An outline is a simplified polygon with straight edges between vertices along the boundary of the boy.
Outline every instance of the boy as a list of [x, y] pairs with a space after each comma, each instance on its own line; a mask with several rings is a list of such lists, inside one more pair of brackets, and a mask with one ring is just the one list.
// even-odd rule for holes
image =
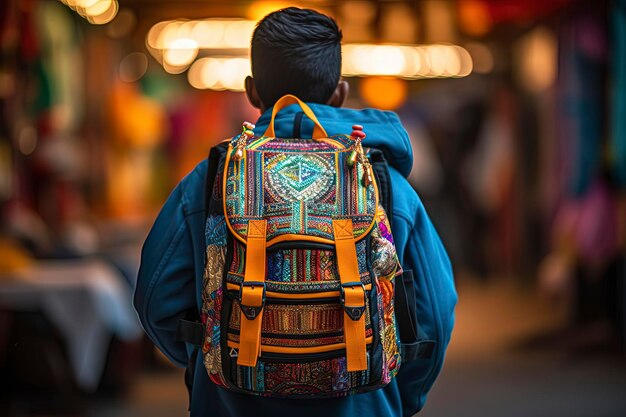
[[[390, 163], [390, 174], [394, 198], [392, 230], [403, 269], [414, 271], [417, 317], [426, 338], [436, 342], [431, 356], [403, 363], [397, 376], [385, 388], [359, 395], [321, 400], [287, 400], [236, 394], [220, 388], [210, 382], [203, 364], [192, 347], [176, 340], [177, 321], [200, 308], [205, 253], [204, 218], [206, 161], [200, 164], [175, 188], [162, 209], [144, 245], [135, 296], [135, 306], [146, 331], [157, 346], [176, 364], [182, 366], [192, 364], [190, 409], [192, 416], [246, 416], [350, 417], [411, 416], [422, 408], [426, 395], [442, 366], [444, 353], [452, 331], [456, 298], [451, 268], [447, 255], [418, 197], [406, 180], [412, 165], [411, 143], [396, 114], [372, 109], [356, 110], [341, 108], [348, 94], [348, 84], [340, 79], [341, 57], [341, 33], [333, 19], [311, 10], [289, 8], [269, 14], [259, 24], [252, 37], [251, 55], [253, 76], [246, 79], [246, 91], [250, 102], [263, 113], [256, 123], [255, 133], [260, 134], [267, 128], [273, 104], [285, 94], [293, 94], [308, 103], [329, 135], [350, 132], [352, 124], [362, 124], [367, 135], [363, 145], [383, 150]], [[290, 106], [279, 113], [275, 121], [276, 137], [310, 137], [313, 125], [296, 106]]]

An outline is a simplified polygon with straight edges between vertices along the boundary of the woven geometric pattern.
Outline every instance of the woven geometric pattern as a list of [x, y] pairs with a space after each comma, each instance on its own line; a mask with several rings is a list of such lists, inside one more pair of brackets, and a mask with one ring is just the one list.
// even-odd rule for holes
[[[333, 167], [328, 159], [316, 154], [287, 154], [282, 153], [265, 155], [265, 177], [267, 182], [265, 202], [272, 204], [284, 203], [290, 205], [295, 202], [305, 202], [314, 198], [318, 201], [336, 197], [334, 193], [335, 183], [335, 177], [332, 171]], [[329, 203], [334, 204], [334, 200]]]
[[[290, 293], [328, 291], [339, 291], [340, 280], [336, 265], [336, 256], [334, 250], [288, 249], [267, 251], [267, 272], [265, 280], [268, 291]], [[235, 240], [232, 259], [226, 279], [228, 283], [240, 284], [243, 280], [245, 257], [245, 245]], [[370, 271], [367, 265], [367, 240], [360, 240], [356, 245], [361, 282], [367, 285], [371, 283]]]
[[232, 380], [240, 387], [253, 392], [264, 393], [270, 392], [274, 395], [283, 396], [295, 396], [314, 397], [320, 394], [329, 394], [344, 395], [351, 390], [367, 384], [369, 380], [369, 372], [348, 372], [345, 356], [332, 359], [325, 359], [317, 361], [298, 363], [288, 363], [259, 361], [255, 368], [237, 366], [233, 368]]
[[308, 139], [281, 139], [275, 138], [258, 145], [259, 140], [252, 140], [245, 149], [242, 159], [229, 158], [225, 172], [225, 213], [231, 229], [245, 241], [249, 220], [263, 218], [268, 221], [267, 240], [286, 235], [301, 235], [304, 241], [316, 236], [333, 242], [332, 220], [339, 218], [352, 219], [355, 238], [359, 237], [372, 227], [377, 205], [377, 193], [373, 184], [363, 183], [364, 169], [362, 164], [348, 165], [348, 155], [351, 151], [349, 140], [345, 139], [329, 143]]
[[[330, 333], [341, 333], [343, 326], [343, 310], [340, 304], [336, 302], [327, 304], [293, 305], [278, 305], [270, 304], [265, 307], [264, 318], [261, 331], [264, 336], [277, 338], [285, 341], [284, 346], [289, 346], [288, 342], [282, 337], [293, 335], [316, 335], [323, 336]], [[238, 331], [241, 317], [241, 311], [239, 305], [234, 305], [229, 322], [229, 329]], [[370, 326], [369, 308], [366, 308], [366, 327]]]

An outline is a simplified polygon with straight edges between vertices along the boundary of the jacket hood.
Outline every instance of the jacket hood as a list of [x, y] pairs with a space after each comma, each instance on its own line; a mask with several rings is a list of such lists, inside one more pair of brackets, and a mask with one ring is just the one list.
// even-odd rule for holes
[[[362, 144], [366, 147], [377, 148], [384, 152], [389, 164], [401, 173], [404, 177], [408, 176], [411, 170], [413, 159], [410, 139], [397, 114], [393, 112], [368, 108], [363, 109], [336, 108], [331, 106], [313, 103], [307, 103], [313, 111], [329, 136], [340, 134], [351, 134], [353, 124], [359, 124], [363, 126], [366, 137]], [[298, 137], [310, 138], [314, 123], [304, 115], [301, 108], [297, 105], [290, 105], [279, 112], [275, 120], [275, 130], [276, 136], [285, 138]], [[264, 133], [268, 126], [271, 118], [272, 108], [268, 108], [256, 122], [255, 134], [260, 135]]]

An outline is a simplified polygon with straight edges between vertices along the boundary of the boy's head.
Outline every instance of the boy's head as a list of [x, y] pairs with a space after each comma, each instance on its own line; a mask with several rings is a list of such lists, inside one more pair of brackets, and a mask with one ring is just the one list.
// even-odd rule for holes
[[252, 77], [247, 77], [245, 84], [249, 100], [254, 106], [263, 110], [272, 106], [281, 97], [286, 94], [292, 94], [307, 102], [321, 103], [339, 107], [343, 104], [348, 92], [348, 84], [344, 81], [340, 81], [341, 61], [341, 32], [332, 18], [312, 10], [290, 7], [272, 13], [264, 17], [257, 26], [252, 37], [251, 48]]

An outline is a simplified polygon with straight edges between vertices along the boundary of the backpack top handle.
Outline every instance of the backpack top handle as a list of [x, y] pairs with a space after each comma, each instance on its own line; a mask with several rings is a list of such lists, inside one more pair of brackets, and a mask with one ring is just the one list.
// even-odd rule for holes
[[329, 137], [326, 132], [309, 106], [295, 96], [289, 94], [280, 98], [274, 105], [270, 122], [268, 127], [263, 136], [266, 137], [275, 137], [274, 122], [276, 115], [284, 108], [292, 104], [298, 104], [302, 109], [305, 115], [314, 122], [314, 126], [312, 136], [313, 139], [318, 140]]

